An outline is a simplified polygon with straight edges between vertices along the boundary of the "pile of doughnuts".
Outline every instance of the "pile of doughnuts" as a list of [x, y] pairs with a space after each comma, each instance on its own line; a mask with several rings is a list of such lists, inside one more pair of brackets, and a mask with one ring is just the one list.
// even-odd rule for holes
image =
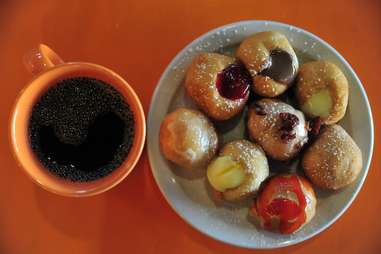
[[[299, 67], [298, 57], [285, 35], [275, 31], [265, 31], [250, 36], [241, 43], [236, 51], [236, 58], [216, 53], [202, 53], [195, 57], [186, 74], [184, 85], [186, 92], [197, 105], [199, 109], [179, 108], [167, 115], [161, 125], [159, 137], [161, 151], [165, 158], [187, 170], [206, 169], [205, 174], [217, 201], [234, 202], [248, 197], [254, 200], [249, 212], [262, 228], [284, 234], [294, 233], [311, 220], [315, 214], [317, 201], [313, 187], [335, 191], [349, 185], [355, 181], [362, 168], [362, 155], [359, 148], [347, 132], [337, 123], [345, 116], [348, 100], [348, 82], [342, 71], [333, 63], [323, 60], [308, 62]], [[247, 128], [248, 138], [233, 141], [220, 145], [218, 135], [213, 123], [217, 121], [228, 121], [241, 112], [248, 105]], [[299, 158], [300, 164], [296, 173], [283, 173], [291, 170], [286, 167], [281, 175], [271, 171], [268, 160], [288, 162]], [[284, 95], [287, 90], [296, 100], [295, 105], [289, 104]]]

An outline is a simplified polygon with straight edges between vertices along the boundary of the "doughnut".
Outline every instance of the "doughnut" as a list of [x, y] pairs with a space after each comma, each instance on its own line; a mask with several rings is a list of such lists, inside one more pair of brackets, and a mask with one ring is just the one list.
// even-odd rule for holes
[[218, 148], [218, 136], [212, 124], [206, 116], [199, 111], [185, 108], [179, 108], [168, 114], [161, 123], [159, 135], [159, 141], [161, 150], [165, 158], [182, 167], [193, 169], [191, 168], [203, 167], [207, 165], [209, 161], [213, 158]]
[[250, 106], [248, 114], [248, 130], [250, 139], [262, 146], [267, 155], [274, 159], [283, 161], [288, 160], [296, 156], [303, 146], [308, 140], [308, 134], [307, 125], [303, 113], [295, 109], [291, 106], [279, 100], [266, 98], [255, 102]]
[[306, 224], [314, 217], [316, 210], [316, 204], [317, 202], [314, 190], [309, 182], [302, 176], [295, 174], [289, 174], [285, 175], [279, 175], [272, 177], [264, 183], [264, 185], [248, 213], [260, 222], [258, 223], [266, 230], [277, 232], [283, 234], [290, 234], [295, 232], [302, 228]]
[[301, 66], [297, 79], [295, 91], [298, 102], [301, 109], [308, 117], [313, 118], [319, 117], [323, 123], [328, 125], [336, 123], [344, 117], [348, 101], [348, 82], [345, 76], [337, 66], [327, 61], [322, 60], [306, 63]]
[[253, 81], [252, 90], [259, 95], [266, 97], [274, 97], [283, 93], [292, 83], [296, 76], [299, 66], [297, 57], [287, 38], [281, 33], [274, 31], [265, 31], [253, 35], [244, 40], [240, 45], [236, 53], [236, 57], [241, 61], [242, 61], [252, 76]]
[[321, 188], [335, 190], [342, 188], [350, 184], [356, 180], [362, 168], [362, 155], [360, 149], [349, 135], [341, 126], [335, 124], [333, 125], [329, 125], [322, 129], [320, 134], [315, 141], [306, 151], [302, 159], [302, 166], [306, 174], [313, 184]]
[[201, 110], [210, 117], [216, 120], [226, 120], [241, 112], [249, 97], [250, 88], [252, 81], [250, 75], [243, 65], [235, 62], [235, 59], [227, 56], [215, 53], [201, 53], [193, 59], [193, 61], [187, 71], [184, 84], [187, 94], [194, 100]]
[[246, 140], [236, 140], [224, 145], [219, 154], [209, 165], [207, 169], [207, 179], [213, 189], [221, 194], [223, 200], [230, 201], [234, 201], [242, 199], [251, 194], [255, 194], [258, 190], [260, 185], [269, 175], [269, 168], [267, 159], [261, 147], [258, 145]]

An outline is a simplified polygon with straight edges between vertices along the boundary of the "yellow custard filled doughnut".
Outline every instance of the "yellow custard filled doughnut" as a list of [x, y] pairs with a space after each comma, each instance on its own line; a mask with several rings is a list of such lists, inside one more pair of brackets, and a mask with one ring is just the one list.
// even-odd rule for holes
[[253, 89], [255, 93], [265, 97], [274, 97], [279, 95], [286, 91], [293, 81], [295, 79], [299, 66], [297, 57], [287, 38], [281, 33], [274, 31], [265, 31], [253, 35], [243, 41], [238, 48], [236, 55], [238, 59], [243, 62], [253, 78]]
[[301, 66], [297, 80], [296, 89], [296, 96], [301, 109], [307, 116], [312, 118], [319, 117], [324, 124], [334, 124], [344, 117], [348, 101], [348, 82], [345, 76], [337, 66], [327, 61], [322, 61], [307, 62]]
[[192, 98], [205, 113], [212, 118], [218, 120], [226, 120], [241, 112], [248, 99], [250, 87], [252, 82], [250, 75], [243, 65], [235, 62], [235, 59], [227, 56], [215, 53], [202, 53], [195, 57], [187, 72], [184, 85], [188, 95]]
[[222, 199], [229, 201], [233, 201], [241, 199], [249, 195], [257, 192], [261, 183], [269, 176], [269, 168], [267, 160], [262, 148], [258, 145], [246, 140], [237, 140], [224, 145], [219, 154], [209, 165], [207, 171], [207, 178], [213, 189], [221, 193]]
[[302, 112], [293, 108], [292, 106], [279, 100], [266, 98], [255, 102], [250, 106], [248, 116], [248, 130], [250, 139], [261, 145], [267, 155], [277, 160], [287, 160], [294, 157], [308, 140], [308, 134], [306, 121]]
[[306, 151], [302, 159], [302, 166], [307, 176], [316, 186], [327, 189], [337, 190], [350, 184], [356, 180], [362, 168], [362, 155], [358, 146], [344, 129], [338, 125], [330, 125], [323, 128], [323, 129], [317, 139]]
[[212, 159], [216, 152], [218, 147], [218, 137], [212, 124], [206, 116], [197, 110], [183, 108], [179, 108], [166, 116], [162, 123], [160, 128], [159, 139], [161, 150], [165, 157], [176, 164], [186, 168], [204, 167]]

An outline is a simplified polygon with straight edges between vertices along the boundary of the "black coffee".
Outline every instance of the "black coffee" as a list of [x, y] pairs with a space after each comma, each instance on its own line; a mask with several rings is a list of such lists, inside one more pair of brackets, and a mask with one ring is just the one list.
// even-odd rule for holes
[[42, 96], [33, 108], [29, 124], [29, 131], [31, 147], [42, 164], [51, 172], [63, 178], [73, 181], [92, 181], [108, 175], [124, 161], [130, 151], [134, 137], [134, 115], [120, 93], [108, 84], [102, 81], [86, 77], [77, 77], [60, 81]]

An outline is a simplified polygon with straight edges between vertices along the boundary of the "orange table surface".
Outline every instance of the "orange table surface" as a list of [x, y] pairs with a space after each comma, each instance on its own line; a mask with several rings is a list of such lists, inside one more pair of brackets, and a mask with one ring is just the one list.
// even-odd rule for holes
[[[264, 0], [260, 1], [182, 0], [177, 1], [121, 0], [48, 1], [0, 0], [0, 138], [0, 254], [66, 253], [249, 253], [381, 253], [381, 222], [380, 218], [381, 204], [381, 168], [379, 133], [381, 117], [381, 1], [280, 1]], [[353, 67], [363, 82], [371, 103], [375, 124], [375, 150], [371, 167], [363, 188], [347, 212], [331, 227], [319, 235], [298, 245], [269, 251], [248, 250], [230, 246], [207, 237], [195, 230], [176, 215], [163, 198], [152, 176], [146, 150], [134, 171], [119, 185], [106, 193], [92, 197], [79, 199], [62, 197], [44, 191], [29, 180], [12, 158], [8, 141], [8, 117], [16, 96], [31, 78], [22, 64], [22, 55], [40, 42], [48, 44], [59, 53], [64, 60], [79, 60], [97, 63], [109, 67], [122, 75], [135, 89], [142, 102], [147, 115], [151, 97], [159, 77], [175, 54], [192, 40], [211, 29], [229, 23], [248, 19], [275, 20], [295, 25], [314, 33], [335, 47]]]

